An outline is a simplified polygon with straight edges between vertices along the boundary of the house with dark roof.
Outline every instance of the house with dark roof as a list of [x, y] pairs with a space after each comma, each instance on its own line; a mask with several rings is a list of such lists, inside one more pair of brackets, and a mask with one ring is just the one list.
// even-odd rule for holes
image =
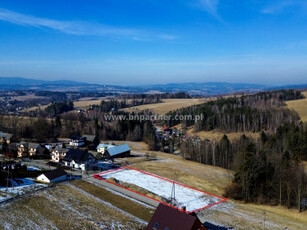
[[37, 181], [45, 183], [52, 183], [67, 180], [68, 178], [68, 174], [61, 168], [59, 168], [54, 170], [46, 172], [42, 174], [37, 177]]
[[96, 161], [95, 160], [93, 156], [86, 151], [78, 149], [69, 149], [69, 150], [66, 154], [63, 160], [65, 166], [77, 169], [86, 170], [87, 166], [88, 166]]
[[99, 140], [97, 136], [95, 135], [83, 135], [82, 137], [85, 143], [85, 145], [90, 146], [95, 146], [95, 147], [99, 144]]
[[20, 157], [24, 157], [28, 156], [29, 152], [28, 153], [29, 143], [25, 142], [20, 142], [22, 143], [17, 144], [17, 148], [18, 148], [17, 152], [17, 156]]
[[96, 161], [99, 161], [103, 159], [103, 157], [102, 153], [98, 152], [91, 151], [90, 154], [94, 157]]
[[69, 150], [70, 149], [62, 148], [56, 148], [52, 151], [51, 156], [52, 161], [57, 162], [59, 162], [63, 160], [66, 155], [66, 154]]
[[47, 148], [43, 147], [41, 147], [37, 149], [35, 155], [32, 155], [31, 158], [36, 159], [49, 159], [51, 158], [50, 153], [50, 152]]
[[146, 228], [146, 230], [178, 230], [176, 229], [185, 230], [207, 230], [207, 228], [203, 226], [203, 225], [196, 215], [195, 213], [189, 214], [186, 213], [177, 209], [164, 204], [160, 203], [152, 217]]
[[29, 143], [28, 146], [29, 156], [32, 156], [36, 154], [37, 149], [38, 149], [42, 146], [40, 144], [36, 143]]

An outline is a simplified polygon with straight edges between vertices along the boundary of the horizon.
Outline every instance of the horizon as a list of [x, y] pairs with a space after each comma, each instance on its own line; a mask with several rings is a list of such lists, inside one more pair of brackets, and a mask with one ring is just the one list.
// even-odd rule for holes
[[298, 84], [263, 84], [259, 83], [259, 84], [255, 83], [241, 82], [237, 82], [217, 81], [206, 81], [200, 82], [202, 81], [195, 82], [191, 81], [181, 82], [176, 82], [160, 83], [154, 84], [156, 83], [148, 84], [106, 84], [94, 82], [95, 83], [88, 83], [84, 81], [80, 80], [81, 81], [75, 80], [67, 80], [63, 79], [51, 80], [47, 80], [43, 79], [26, 77], [14, 76], [6, 77], [8, 76], [0, 76], [0, 79], [5, 78], [10, 78], [14, 79], [14, 78], [18, 79], [35, 80], [49, 82], [62, 82], [60, 81], [78, 83], [82, 84], [99, 85], [120, 86], [124, 87], [128, 87], [135, 86], [135, 87], [158, 86], [177, 84], [231, 84], [236, 85], [234, 84], [250, 85], [266, 87], [278, 87], [296, 85], [307, 85], [307, 82]]
[[197, 82], [216, 82], [241, 83], [268, 85], [287, 85], [306, 84], [307, 68], [307, 27], [307, 3], [299, 0], [264, 0], [258, 1], [248, 0], [243, 3], [238, 3], [233, 0], [227, 2], [216, 0], [202, 0], [156, 1], [148, 0], [140, 2], [135, 0], [129, 2], [118, 0], [100, 2], [95, 0], [90, 4], [85, 1], [76, 2], [71, 0], [64, 3], [59, 1], [42, 2], [35, 0], [25, 2], [20, 0], [14, 1], [3, 0], [0, 4], [0, 76], [20, 76], [24, 78], [47, 80], [68, 80], [93, 84], [126, 86]]

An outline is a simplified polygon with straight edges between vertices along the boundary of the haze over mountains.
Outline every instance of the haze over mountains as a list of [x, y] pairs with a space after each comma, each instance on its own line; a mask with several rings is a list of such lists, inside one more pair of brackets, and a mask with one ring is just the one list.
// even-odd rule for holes
[[226, 94], [238, 92], [256, 92], [264, 90], [281, 89], [286, 89], [290, 88], [297, 89], [302, 89], [307, 88], [307, 84], [297, 85], [288, 85], [276, 86], [256, 84], [240, 83], [214, 82], [206, 82], [200, 83], [196, 82], [184, 83], [173, 83], [149, 85], [127, 86], [111, 85], [91, 84], [83, 82], [70, 81], [66, 80], [50, 81], [33, 79], [18, 77], [0, 77], [0, 90], [34, 90], [65, 91], [72, 91], [85, 92], [90, 91], [99, 92], [122, 93], [153, 93], [176, 92], [184, 91], [192, 95], [213, 95]]

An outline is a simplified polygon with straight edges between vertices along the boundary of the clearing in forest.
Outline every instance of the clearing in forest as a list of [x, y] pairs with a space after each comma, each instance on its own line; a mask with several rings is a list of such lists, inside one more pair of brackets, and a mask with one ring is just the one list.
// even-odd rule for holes
[[300, 117], [303, 122], [307, 122], [307, 96], [307, 92], [303, 92], [303, 94], [306, 98], [302, 99], [296, 100], [287, 101], [286, 103], [288, 107], [289, 108], [294, 110], [298, 113]]
[[147, 104], [128, 108], [124, 109], [126, 112], [138, 111], [147, 110], [151, 110], [156, 114], [165, 114], [170, 111], [178, 109], [185, 107], [188, 107], [194, 105], [205, 103], [209, 101], [215, 99], [213, 98], [193, 98], [191, 99], [162, 99], [162, 103]]

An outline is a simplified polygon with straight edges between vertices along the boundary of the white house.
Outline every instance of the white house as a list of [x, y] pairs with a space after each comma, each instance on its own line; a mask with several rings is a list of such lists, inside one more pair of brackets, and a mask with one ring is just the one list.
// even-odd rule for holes
[[85, 162], [81, 162], [73, 160], [70, 162], [65, 162], [65, 166], [70, 167], [77, 169], [79, 169], [83, 171], [87, 170], [86, 169], [87, 163]]
[[66, 155], [66, 154], [69, 150], [70, 149], [62, 148], [57, 148], [53, 150], [51, 154], [52, 161], [57, 162], [61, 162], [59, 161], [63, 160]]
[[71, 136], [70, 139], [69, 145], [73, 147], [80, 147], [84, 145], [85, 145], [84, 140], [82, 137], [78, 136]]
[[46, 172], [42, 174], [37, 177], [37, 181], [45, 183], [52, 183], [67, 180], [68, 178], [67, 174], [63, 169], [59, 168], [48, 172]]
[[86, 170], [87, 166], [95, 162], [95, 160], [93, 156], [86, 151], [78, 149], [69, 149], [69, 150], [63, 160], [65, 166], [77, 169]]

